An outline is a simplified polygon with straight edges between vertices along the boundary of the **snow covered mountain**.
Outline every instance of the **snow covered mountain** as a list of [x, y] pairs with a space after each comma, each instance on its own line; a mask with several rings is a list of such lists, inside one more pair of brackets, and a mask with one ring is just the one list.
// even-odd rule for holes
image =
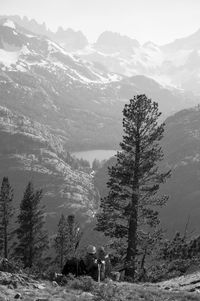
[[[68, 150], [75, 150], [99, 148], [117, 148], [120, 139], [122, 123], [122, 110], [125, 102], [137, 93], [145, 93], [160, 103], [160, 108], [166, 116], [175, 111], [192, 105], [199, 101], [194, 95], [172, 88], [168, 89], [151, 79], [141, 76], [128, 77], [110, 72], [100, 63], [89, 62], [67, 52], [60, 46], [48, 38], [31, 33], [8, 19], [2, 19], [0, 27], [0, 105], [6, 106], [9, 110], [13, 110], [49, 127], [52, 133], [61, 136]], [[134, 39], [130, 44], [135, 43]]]
[[[83, 140], [87, 139], [90, 131], [94, 132], [95, 138], [95, 131], [101, 131], [103, 121], [109, 123], [109, 107], [113, 107], [113, 101], [109, 96], [110, 85], [113, 81], [118, 82], [123, 77], [109, 73], [97, 64], [85, 62], [78, 58], [68, 53], [62, 48], [50, 40], [41, 36], [37, 36], [14, 24], [12, 21], [4, 20], [0, 26], [0, 88], [1, 96], [0, 103], [20, 113], [24, 114], [37, 121], [48, 125], [68, 142], [68, 147], [73, 148], [73, 140], [79, 141], [81, 135]], [[100, 107], [100, 105], [105, 103], [105, 95], [107, 93], [108, 97], [106, 109]], [[102, 111], [108, 111], [108, 116], [102, 116]], [[110, 94], [113, 95], [113, 90]]]
[[177, 40], [167, 45], [159, 46], [151, 42], [148, 42], [141, 46], [137, 41], [113, 32], [103, 32], [97, 41], [94, 45], [88, 45], [83, 49], [75, 51], [78, 55], [90, 61], [97, 61], [108, 67], [109, 71], [116, 72], [127, 76], [138, 75], [138, 74], [150, 77], [165, 85], [169, 85], [186, 90], [193, 91], [199, 94], [200, 92], [199, 84], [200, 70], [200, 42], [199, 44], [200, 29], [197, 32], [185, 38]]
[[[187, 37], [173, 41], [175, 42], [160, 46], [150, 41], [142, 45], [136, 40], [113, 32], [107, 31], [102, 33], [94, 44], [89, 44], [88, 40], [81, 31], [75, 31], [70, 28], [66, 30], [60, 27], [55, 33], [46, 28], [46, 23], [38, 24], [34, 19], [30, 20], [26, 17], [21, 18], [18, 16], [9, 16], [9, 18], [21, 26], [33, 32], [37, 35], [42, 35], [47, 37], [64, 47], [66, 51], [73, 53], [91, 62], [99, 63], [111, 72], [127, 76], [142, 75], [153, 78], [161, 84], [167, 86], [172, 86], [189, 91], [193, 91], [198, 94], [200, 93], [199, 83], [200, 71], [200, 57], [199, 59], [200, 47], [199, 38], [200, 34], [199, 30]], [[5, 16], [0, 16], [0, 19], [5, 20]]]
[[88, 43], [87, 39], [81, 31], [76, 31], [70, 28], [69, 27], [66, 31], [61, 27], [58, 28], [56, 32], [52, 32], [51, 30], [47, 29], [47, 27], [45, 23], [41, 24], [37, 23], [37, 21], [33, 19], [29, 20], [25, 15], [22, 19], [21, 17], [17, 15], [7, 16], [1, 15], [0, 19], [9, 19], [21, 26], [34, 33], [37, 35], [42, 35], [47, 37], [53, 40], [63, 46], [67, 51], [71, 51], [81, 49], [85, 47]]

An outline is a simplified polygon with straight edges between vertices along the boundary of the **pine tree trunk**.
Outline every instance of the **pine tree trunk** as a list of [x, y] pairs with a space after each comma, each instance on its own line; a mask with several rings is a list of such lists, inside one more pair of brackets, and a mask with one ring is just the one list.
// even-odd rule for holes
[[7, 227], [8, 226], [4, 225], [4, 257], [7, 258], [8, 256], [8, 248], [7, 243], [8, 245], [7, 238]]
[[64, 251], [63, 249], [64, 249], [62, 245], [61, 249], [60, 260], [60, 268], [62, 271], [63, 265]]
[[131, 209], [133, 210], [132, 211], [129, 222], [128, 239], [128, 243], [126, 259], [125, 270], [125, 277], [130, 278], [133, 280], [134, 280], [135, 274], [135, 260], [137, 248], [137, 211], [136, 207]]
[[126, 258], [125, 273], [125, 277], [130, 278], [134, 281], [135, 275], [135, 261], [137, 250], [137, 232], [138, 206], [138, 202], [139, 194], [138, 196], [139, 188], [139, 171], [140, 149], [140, 145], [139, 128], [139, 124], [137, 128], [137, 129], [135, 153], [135, 162], [133, 180], [133, 184], [132, 188], [133, 192], [132, 197], [130, 209], [131, 211], [129, 222], [128, 237], [128, 244]]

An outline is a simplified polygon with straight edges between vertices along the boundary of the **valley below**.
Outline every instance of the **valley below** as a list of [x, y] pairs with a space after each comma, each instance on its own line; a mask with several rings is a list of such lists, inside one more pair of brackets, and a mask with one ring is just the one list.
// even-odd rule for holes
[[72, 153], [72, 155], [80, 159], [82, 158], [83, 159], [87, 160], [90, 164], [90, 166], [92, 166], [92, 162], [96, 159], [100, 161], [108, 160], [109, 159], [116, 154], [117, 151], [115, 150], [110, 150], [98, 149], [100, 150], [93, 149], [95, 150], [91, 150], [76, 152]]

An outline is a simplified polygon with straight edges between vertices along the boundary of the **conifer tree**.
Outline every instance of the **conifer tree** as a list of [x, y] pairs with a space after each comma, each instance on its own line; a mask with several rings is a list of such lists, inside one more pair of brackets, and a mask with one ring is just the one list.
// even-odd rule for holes
[[170, 171], [164, 172], [159, 171], [158, 163], [163, 159], [163, 154], [162, 149], [159, 143], [163, 136], [164, 130], [164, 123], [158, 125], [158, 120], [161, 114], [158, 110], [158, 104], [145, 96], [147, 95], [137, 95], [126, 104], [123, 111], [123, 127], [124, 133], [123, 140], [120, 144], [122, 150], [116, 154], [117, 162], [115, 166], [109, 168], [109, 180], [107, 184], [109, 191], [108, 196], [101, 200], [101, 208], [100, 212], [97, 216], [97, 224], [96, 229], [103, 232], [114, 239], [123, 240], [126, 247], [125, 260], [125, 276], [134, 280], [136, 267], [136, 260], [140, 229], [149, 229], [149, 234], [154, 227], [158, 226], [159, 222], [158, 213], [155, 206], [160, 206], [166, 202], [167, 196], [158, 196], [158, 192], [160, 184], [165, 182], [166, 178], [170, 176]]
[[55, 242], [54, 246], [56, 251], [57, 257], [60, 267], [60, 269], [62, 269], [64, 262], [67, 250], [68, 242], [67, 220], [65, 216], [62, 214], [58, 224], [58, 229], [57, 234], [55, 238]]
[[58, 229], [57, 234], [55, 238], [55, 242], [54, 246], [56, 251], [57, 256], [57, 260], [59, 263], [61, 270], [63, 266], [66, 259], [74, 256], [80, 242], [82, 236], [82, 232], [78, 224], [75, 220], [75, 216], [73, 215], [68, 215], [68, 217], [66, 217], [62, 214], [58, 224]]
[[101, 162], [97, 159], [95, 158], [92, 163], [92, 169], [96, 171], [97, 170], [101, 167]]
[[25, 268], [27, 267], [31, 268], [39, 259], [41, 259], [44, 252], [48, 247], [48, 237], [47, 233], [44, 229], [44, 223], [45, 225], [44, 216], [44, 207], [41, 207], [40, 203], [42, 198], [42, 190], [34, 190], [33, 183], [29, 182], [25, 190], [23, 198], [20, 205], [20, 212], [18, 216], [18, 227], [16, 231], [17, 236], [18, 240], [15, 250], [15, 254], [21, 259], [23, 263]]
[[9, 244], [12, 237], [13, 231], [12, 231], [10, 226], [12, 217], [14, 213], [14, 210], [12, 205], [13, 197], [13, 190], [11, 186], [7, 177], [3, 177], [0, 194], [0, 245], [2, 251], [3, 249], [3, 256], [8, 259], [9, 251]]

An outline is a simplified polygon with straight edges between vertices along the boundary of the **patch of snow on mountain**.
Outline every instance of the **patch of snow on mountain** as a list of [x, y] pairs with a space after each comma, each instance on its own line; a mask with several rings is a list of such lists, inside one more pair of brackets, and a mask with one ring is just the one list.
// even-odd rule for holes
[[120, 57], [120, 52], [118, 51], [110, 53], [106, 53], [99, 50], [99, 49], [97, 50], [93, 44], [89, 45], [88, 45], [84, 48], [83, 49], [74, 51], [73, 54], [81, 57], [81, 58], [88, 55], [95, 55], [100, 56], [106, 58], [111, 58]]
[[25, 72], [27, 71], [26, 68], [24, 68], [21, 64], [17, 64], [19, 65], [16, 65], [16, 68], [18, 71]]
[[16, 27], [13, 21], [8, 19], [3, 23], [3, 26], [9, 27], [13, 29], [16, 29]]
[[122, 80], [122, 76], [121, 76], [117, 74], [108, 74], [108, 76], [111, 82], [112, 81], [113, 82]]
[[37, 36], [35, 35], [29, 34], [25, 34], [26, 37], [31, 38], [33, 38]]
[[21, 50], [20, 53], [24, 55], [30, 54], [31, 53], [29, 49], [28, 49], [26, 45], [24, 45]]
[[19, 52], [13, 52], [5, 51], [4, 49], [0, 49], [0, 63], [4, 64], [6, 67], [10, 67], [12, 63], [13, 64], [17, 64], [16, 63], [18, 60], [19, 56]]
[[48, 41], [48, 51], [55, 51], [55, 50], [63, 54], [68, 56], [72, 59], [77, 62], [80, 61], [80, 58], [78, 58], [70, 53], [68, 52], [63, 48], [59, 45], [52, 41], [48, 40], [47, 43]]

